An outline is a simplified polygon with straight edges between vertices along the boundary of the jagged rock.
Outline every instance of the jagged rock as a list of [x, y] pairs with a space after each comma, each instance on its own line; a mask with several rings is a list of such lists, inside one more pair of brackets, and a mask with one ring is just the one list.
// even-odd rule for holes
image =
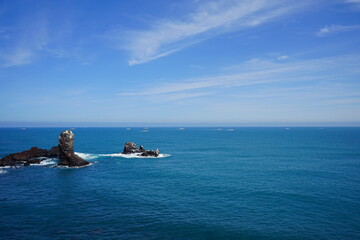
[[58, 157], [59, 155], [59, 150], [58, 146], [56, 146], [52, 147], [49, 151], [49, 157]]
[[58, 148], [54, 147], [49, 150], [39, 148], [35, 147], [33, 147], [30, 149], [22, 152], [10, 154], [1, 159], [0, 160], [0, 166], [14, 166], [21, 165], [28, 166], [31, 164], [36, 164], [40, 163], [43, 159], [40, 158], [45, 158], [58, 157], [59, 153]]
[[156, 151], [151, 150], [147, 150], [142, 153], [141, 156], [147, 157], [152, 156], [154, 157], [158, 157], [160, 153], [159, 149], [154, 150]]
[[123, 150], [122, 154], [128, 154], [139, 153], [140, 155], [141, 156], [146, 157], [151, 156], [158, 157], [160, 153], [159, 149], [153, 150], [145, 150], [145, 149], [141, 144], [139, 149], [136, 144], [132, 142], [126, 142], [124, 146], [124, 150]]
[[38, 164], [42, 161], [47, 158], [59, 157], [59, 165], [64, 166], [74, 167], [79, 166], [84, 166], [90, 164], [88, 161], [86, 161], [74, 153], [74, 135], [71, 130], [66, 130], [61, 133], [59, 137], [59, 145], [54, 147], [49, 150], [33, 147], [30, 149], [22, 152], [10, 154], [1, 159], [0, 160], [0, 166], [9, 166], [16, 167], [20, 165], [28, 166], [31, 164]]
[[76, 167], [77, 166], [84, 166], [90, 164], [90, 162], [86, 161], [74, 153], [74, 135], [72, 131], [68, 130], [66, 130], [61, 133], [59, 137], [59, 143], [58, 147], [59, 151], [59, 165], [62, 166]]
[[145, 152], [146, 151], [144, 147], [143, 148], [143, 144], [142, 146], [141, 144], [139, 148], [140, 152]]
[[[140, 150], [135, 143], [131, 142], [126, 142], [124, 146], [123, 154], [129, 154], [136, 153], [140, 153]], [[140, 147], [144, 148], [141, 146], [140, 146]]]

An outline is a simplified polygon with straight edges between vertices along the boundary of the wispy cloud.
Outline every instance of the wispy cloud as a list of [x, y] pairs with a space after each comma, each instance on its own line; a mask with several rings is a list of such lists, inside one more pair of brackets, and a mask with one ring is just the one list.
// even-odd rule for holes
[[164, 102], [177, 101], [187, 99], [197, 98], [206, 96], [211, 95], [214, 93], [212, 92], [182, 92], [178, 93], [171, 93], [158, 95], [154, 97], [152, 94], [149, 99], [153, 101], [154, 102]]
[[148, 89], [144, 91], [121, 92], [117, 94], [123, 96], [155, 96], [159, 98], [166, 94], [168, 99], [170, 94], [181, 95], [183, 100], [189, 94], [190, 98], [196, 94], [200, 96], [202, 92], [205, 95], [216, 94], [216, 92], [226, 89], [234, 89], [234, 87], [263, 86], [270, 86], [278, 84], [286, 84], [300, 82], [308, 82], [313, 84], [316, 82], [331, 82], [354, 81], [356, 77], [360, 72], [360, 56], [355, 55], [353, 56], [347, 56], [323, 58], [308, 60], [289, 61], [283, 62], [276, 61], [276, 62], [258, 59], [252, 59], [244, 63], [237, 66], [231, 66], [228, 70], [232, 73], [189, 79], [185, 79], [174, 82], [168, 82], [156, 84], [158, 86], [146, 88], [144, 85], [141, 89]]
[[42, 16], [37, 17], [39, 18], [32, 19], [32, 22], [21, 27], [17, 27], [18, 29], [6, 33], [6, 38], [2, 40], [8, 45], [7, 50], [2, 52], [0, 55], [1, 63], [2, 67], [9, 67], [27, 64], [31, 63], [37, 52], [42, 50], [46, 45], [48, 41], [47, 20]]
[[44, 10], [40, 10], [37, 12], [32, 12], [13, 22], [9, 23], [5, 26], [0, 26], [0, 67], [5, 68], [30, 64], [43, 57], [48, 57], [73, 59], [84, 65], [89, 64], [95, 57], [92, 51], [84, 51], [83, 49], [87, 40], [76, 38], [74, 29], [75, 23], [68, 19], [62, 19], [58, 20], [51, 16], [50, 11]]
[[360, 0], [345, 0], [345, 3], [348, 3], [353, 5], [356, 9], [357, 10], [359, 10], [360, 8]]
[[119, 39], [126, 38], [125, 43], [121, 43], [121, 48], [129, 51], [131, 56], [129, 61], [129, 65], [145, 63], [158, 58], [163, 57], [206, 39], [217, 35], [242, 29], [254, 27], [275, 19], [278, 17], [291, 13], [309, 4], [311, 1], [303, 1], [300, 4], [298, 1], [272, 0], [219, 0], [206, 3], [200, 6], [192, 13], [187, 15], [181, 19], [163, 19], [152, 23], [149, 29], [129, 32], [111, 30], [107, 35], [114, 39]]
[[328, 25], [320, 29], [316, 34], [317, 36], [322, 37], [329, 36], [327, 35], [334, 34], [340, 32], [346, 32], [351, 31], [360, 30], [360, 25], [351, 25], [347, 26], [341, 25], [332, 25], [328, 26]]
[[285, 55], [282, 55], [276, 58], [280, 61], [283, 61], [289, 59], [289, 56]]

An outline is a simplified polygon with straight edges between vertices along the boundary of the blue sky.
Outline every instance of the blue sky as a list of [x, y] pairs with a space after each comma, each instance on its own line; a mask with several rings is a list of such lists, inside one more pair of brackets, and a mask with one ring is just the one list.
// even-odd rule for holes
[[302, 1], [286, 0], [219, 0], [211, 1], [195, 0], [173, 1], [158, 0], [106, 1], [31, 1], [1, 0], [0, 6], [0, 125], [8, 126], [15, 122], [54, 124], [59, 123], [84, 124], [93, 123], [134, 125], [155, 123], [159, 125], [175, 124], [182, 125], [238, 125], [250, 123], [268, 124], [275, 123], [345, 123], [360, 123], [360, 0], [306, 0]]

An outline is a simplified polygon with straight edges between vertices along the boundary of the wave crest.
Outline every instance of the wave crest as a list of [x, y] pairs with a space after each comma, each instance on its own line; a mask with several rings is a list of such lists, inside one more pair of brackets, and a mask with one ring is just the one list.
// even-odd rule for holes
[[29, 164], [32, 166], [45, 166], [52, 165], [56, 165], [58, 160], [57, 158], [47, 158], [43, 160], [40, 163], [36, 164]]
[[163, 158], [171, 156], [170, 154], [164, 154], [160, 153], [158, 157], [150, 156], [146, 156], [148, 157], [141, 156], [141, 153], [125, 154], [120, 153], [106, 154], [96, 154], [82, 153], [76, 152], [74, 153], [86, 160], [88, 160], [93, 159], [101, 157], [112, 157], [131, 158]]
[[63, 166], [59, 165], [53, 166], [57, 168], [68, 169], [83, 168], [91, 166], [95, 163], [93, 162], [90, 163], [90, 164], [82, 166], [71, 166], [73, 167], [67, 166]]
[[82, 158], [86, 160], [89, 160], [97, 158], [99, 154], [82, 153], [77, 152], [75, 152], [75, 154]]

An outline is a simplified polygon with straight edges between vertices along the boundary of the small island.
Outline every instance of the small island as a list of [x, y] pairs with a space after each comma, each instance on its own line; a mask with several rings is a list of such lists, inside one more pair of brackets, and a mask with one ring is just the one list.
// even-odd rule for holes
[[10, 166], [11, 167], [29, 166], [31, 164], [39, 164], [47, 158], [59, 158], [58, 166], [76, 167], [85, 166], [91, 163], [83, 159], [74, 153], [74, 135], [71, 130], [67, 130], [60, 133], [58, 146], [54, 146], [49, 150], [33, 147], [28, 150], [22, 152], [9, 154], [0, 160], [0, 167]]
[[139, 154], [139, 156], [146, 157], [157, 157], [161, 154], [160, 153], [159, 149], [153, 150], [146, 150], [141, 144], [139, 148], [135, 143], [131, 142], [127, 142], [124, 144], [124, 148], [122, 154]]
[[[9, 167], [18, 168], [24, 166], [29, 166], [32, 164], [39, 164], [43, 161], [49, 158], [59, 158], [58, 166], [75, 167], [80, 167], [89, 165], [91, 163], [78, 156], [74, 151], [74, 133], [70, 130], [66, 130], [60, 133], [58, 146], [53, 146], [50, 150], [42, 149], [37, 147], [33, 147], [28, 150], [22, 152], [14, 153], [8, 155], [0, 159], [0, 167]], [[125, 142], [124, 147], [122, 154], [135, 154], [141, 157], [158, 157], [160, 153], [159, 149], [151, 150], [146, 150], [141, 144], [139, 148], [134, 142]]]

